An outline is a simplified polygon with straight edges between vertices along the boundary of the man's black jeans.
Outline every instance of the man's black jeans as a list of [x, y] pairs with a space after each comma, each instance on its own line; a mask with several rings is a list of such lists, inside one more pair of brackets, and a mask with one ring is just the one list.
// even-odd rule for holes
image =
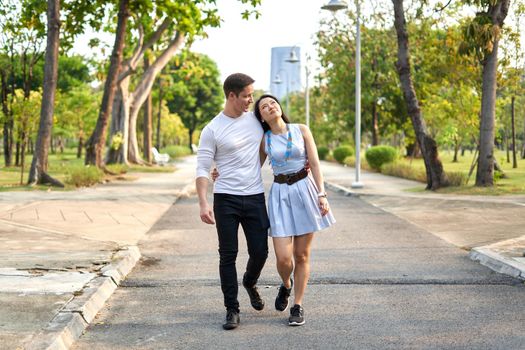
[[221, 283], [221, 287], [224, 297], [224, 304], [227, 309], [234, 309], [239, 311], [238, 292], [238, 284], [236, 266], [236, 259], [238, 251], [238, 233], [239, 223], [242, 227], [247, 241], [249, 258], [244, 276], [243, 283], [248, 286], [255, 285], [265, 264], [268, 254], [268, 233], [269, 223], [265, 203], [264, 193], [247, 196], [215, 193], [213, 204], [219, 243], [219, 251], [220, 259], [219, 268]]

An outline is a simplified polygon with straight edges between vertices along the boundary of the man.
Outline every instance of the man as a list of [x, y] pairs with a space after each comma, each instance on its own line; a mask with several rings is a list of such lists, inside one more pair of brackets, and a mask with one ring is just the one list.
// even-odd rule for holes
[[[247, 242], [249, 258], [242, 282], [248, 293], [251, 304], [256, 310], [263, 310], [264, 303], [255, 287], [268, 255], [267, 231], [270, 226], [266, 210], [259, 155], [259, 148], [263, 134], [263, 130], [252, 112], [248, 112], [250, 106], [253, 102], [253, 78], [241, 73], [229, 75], [222, 86], [226, 97], [225, 109], [215, 117], [202, 131], [199, 146], [196, 185], [199, 202], [201, 220], [208, 224], [216, 224], [218, 236], [220, 261], [219, 268], [224, 304], [227, 310], [226, 321], [222, 327], [227, 330], [237, 328], [240, 323], [236, 263], [238, 248], [238, 228], [241, 223]], [[220, 175], [214, 185], [214, 193], [213, 212], [208, 202], [207, 195], [210, 169], [214, 161]]]

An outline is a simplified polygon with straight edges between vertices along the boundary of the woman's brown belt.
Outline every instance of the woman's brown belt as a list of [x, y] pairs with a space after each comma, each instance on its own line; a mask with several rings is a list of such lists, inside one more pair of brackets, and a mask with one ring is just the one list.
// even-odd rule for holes
[[275, 175], [274, 178], [274, 182], [281, 184], [287, 183], [286, 184], [290, 185], [298, 181], [307, 177], [308, 175], [308, 171], [304, 168], [299, 171], [295, 173], [289, 174], [283, 174]]

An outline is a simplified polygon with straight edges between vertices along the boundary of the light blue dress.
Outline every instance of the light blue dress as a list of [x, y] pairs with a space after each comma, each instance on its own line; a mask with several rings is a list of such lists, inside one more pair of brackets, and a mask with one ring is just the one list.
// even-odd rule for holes
[[[331, 211], [323, 217], [318, 205], [318, 190], [311, 173], [307, 177], [291, 185], [272, 183], [268, 200], [268, 211], [271, 227], [268, 236], [275, 237], [283, 237], [296, 236], [325, 229], [336, 222]], [[288, 139], [288, 133], [277, 135], [266, 133], [264, 137], [265, 145], [265, 151], [271, 162], [274, 175], [295, 173], [304, 168], [307, 156], [303, 136], [298, 124], [289, 124], [292, 140], [291, 153], [286, 161], [286, 155]], [[271, 155], [268, 148], [268, 137], [271, 137]]]

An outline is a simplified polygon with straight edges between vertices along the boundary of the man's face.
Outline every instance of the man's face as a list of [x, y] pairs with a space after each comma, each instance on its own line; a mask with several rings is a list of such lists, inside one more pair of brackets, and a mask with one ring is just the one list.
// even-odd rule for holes
[[241, 113], [249, 111], [249, 107], [253, 102], [253, 94], [254, 90], [253, 85], [248, 85], [236, 97], [234, 93], [230, 93], [231, 102], [236, 112]]

